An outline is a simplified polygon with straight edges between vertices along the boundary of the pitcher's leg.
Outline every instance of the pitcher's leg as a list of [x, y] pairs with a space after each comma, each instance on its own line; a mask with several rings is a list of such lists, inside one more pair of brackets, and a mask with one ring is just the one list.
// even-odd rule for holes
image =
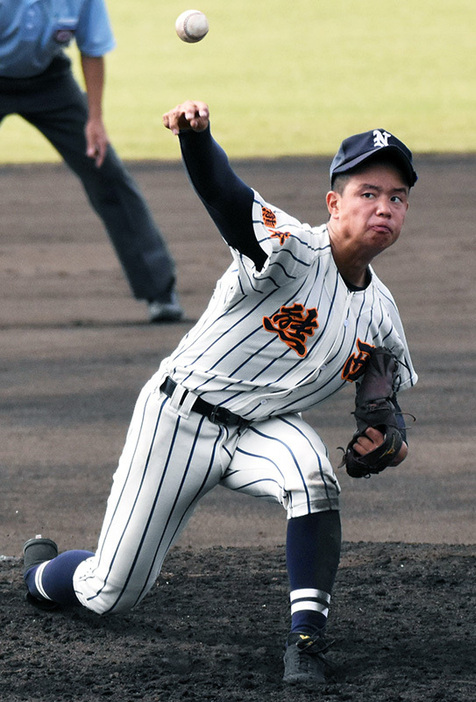
[[[160, 403], [159, 413], [149, 412], [149, 416], [157, 415], [155, 425], [146, 427], [147, 416], [137, 418], [140, 428], [129, 437], [117, 472], [95, 558], [81, 564], [75, 574], [75, 591], [81, 602], [89, 608], [102, 613], [115, 612], [133, 607], [142, 599], [155, 581], [167, 552], [185, 526], [200, 498], [218, 483], [221, 472], [220, 462], [217, 458], [223, 438], [223, 430], [194, 412], [185, 420], [172, 411], [162, 396], [154, 393], [147, 402]], [[141, 437], [145, 432], [146, 440]]]
[[333, 587], [340, 559], [341, 541], [340, 511], [326, 511], [313, 513], [300, 517], [290, 519], [288, 523], [286, 545], [286, 557], [290, 588], [291, 615], [292, 619], [291, 630], [309, 634], [325, 628], [327, 621]]
[[255, 496], [280, 502], [288, 511], [287, 544], [287, 562], [290, 585], [292, 631], [312, 632], [325, 626], [335, 577], [340, 557], [341, 533], [338, 496], [340, 489], [327, 455], [326, 447], [313, 429], [297, 415], [287, 415], [251, 425], [243, 434], [222, 482], [224, 486]]
[[[221, 473], [220, 451], [224, 433], [222, 429], [194, 412], [186, 421], [171, 410], [169, 398], [159, 393], [154, 379], [143, 390], [136, 405], [124, 449], [113, 482], [97, 550], [94, 556], [81, 560], [73, 574], [73, 590], [79, 603], [100, 614], [117, 612], [129, 609], [139, 603], [156, 580], [167, 552], [187, 522], [200, 498], [218, 483]], [[64, 554], [59, 555], [44, 566], [41, 583], [37, 583], [48, 598], [52, 599], [51, 573], [55, 572], [58, 580], [64, 576], [58, 569], [58, 561]], [[64, 597], [70, 588], [65, 581]]]
[[284, 660], [285, 666], [284, 681], [288, 683], [302, 682], [321, 683], [325, 681], [325, 662], [324, 655], [327, 645], [324, 635], [334, 582], [340, 555], [341, 533], [338, 496], [340, 489], [327, 455], [326, 447], [312, 428], [297, 415], [287, 415], [250, 426], [243, 435], [222, 482], [226, 486], [252, 495], [277, 501], [287, 508], [288, 516], [286, 554], [290, 587], [291, 623]]

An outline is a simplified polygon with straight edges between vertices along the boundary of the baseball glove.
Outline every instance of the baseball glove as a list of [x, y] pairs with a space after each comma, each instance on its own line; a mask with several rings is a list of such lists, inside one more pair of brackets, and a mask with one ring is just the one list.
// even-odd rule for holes
[[[398, 362], [393, 353], [384, 347], [378, 347], [372, 350], [365, 366], [363, 377], [356, 391], [355, 406], [355, 414], [357, 429], [344, 452], [342, 464], [346, 466], [347, 473], [354, 478], [368, 477], [381, 472], [393, 462], [400, 451], [403, 441], [401, 430], [398, 426], [396, 416], [397, 408], [392, 400], [395, 396], [398, 382]], [[360, 436], [364, 435], [368, 427], [376, 427], [384, 436], [384, 443], [362, 457], [354, 450], [353, 445]]]

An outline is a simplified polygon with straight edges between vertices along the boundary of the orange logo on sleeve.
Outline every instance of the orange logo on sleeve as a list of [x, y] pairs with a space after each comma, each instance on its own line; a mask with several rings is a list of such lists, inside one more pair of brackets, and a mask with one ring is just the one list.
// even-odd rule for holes
[[263, 224], [267, 227], [275, 228], [277, 223], [277, 219], [274, 212], [268, 208], [262, 206], [262, 210]]
[[270, 230], [270, 238], [278, 238], [281, 246], [283, 245], [286, 240], [292, 234], [289, 232], [283, 232], [276, 229], [277, 223], [277, 218], [274, 212], [270, 209], [262, 206], [262, 212], [263, 222], [266, 227]]
[[342, 372], [342, 379], [352, 382], [359, 378], [363, 372], [371, 351], [375, 346], [357, 339], [356, 346], [357, 344], [357, 352], [354, 353], [349, 357], [344, 365]]
[[283, 245], [287, 238], [291, 236], [291, 232], [282, 232], [277, 230], [273, 232], [272, 232], [270, 236], [270, 238], [278, 238], [281, 246]]
[[281, 340], [288, 346], [296, 351], [299, 356], [305, 357], [308, 351], [306, 344], [308, 337], [312, 336], [319, 325], [317, 321], [318, 312], [316, 308], [306, 309], [302, 304], [296, 303], [290, 307], [283, 306], [271, 317], [263, 317], [263, 326], [267, 331], [276, 333]]

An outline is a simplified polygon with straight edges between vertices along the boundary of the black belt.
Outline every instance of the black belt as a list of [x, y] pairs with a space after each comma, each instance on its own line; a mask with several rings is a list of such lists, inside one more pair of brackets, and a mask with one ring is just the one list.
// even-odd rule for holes
[[[220, 406], [215, 406], [199, 397], [197, 397], [192, 406], [191, 410], [200, 414], [208, 418], [212, 423], [228, 426], [237, 426], [241, 428], [248, 426], [251, 422], [225, 408]], [[160, 387], [160, 390], [165, 393], [170, 398], [178, 385], [169, 377], [167, 377]], [[184, 393], [179, 404], [182, 405], [189, 391], [184, 388]]]

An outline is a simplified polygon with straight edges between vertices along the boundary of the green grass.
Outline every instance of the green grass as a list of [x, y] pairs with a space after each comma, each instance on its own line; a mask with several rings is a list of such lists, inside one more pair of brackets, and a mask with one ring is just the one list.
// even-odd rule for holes
[[[162, 126], [161, 113], [189, 97], [205, 100], [210, 104], [214, 133], [232, 157], [332, 154], [346, 135], [380, 126], [394, 132], [416, 152], [476, 152], [476, 72], [474, 68], [474, 28], [476, 24], [476, 3], [472, 0], [404, 0], [396, 1], [318, 0], [202, 0], [196, 5], [208, 15], [211, 31], [200, 44], [185, 45], [174, 34], [175, 17], [188, 6], [183, 2], [108, 0], [118, 46], [107, 58], [108, 73], [105, 106], [106, 123], [112, 140], [123, 159], [174, 159], [178, 157], [177, 141]], [[8, 117], [2, 125], [0, 162], [15, 162], [55, 160], [57, 156], [45, 140], [17, 117]], [[70, 52], [78, 69], [76, 48]]]

